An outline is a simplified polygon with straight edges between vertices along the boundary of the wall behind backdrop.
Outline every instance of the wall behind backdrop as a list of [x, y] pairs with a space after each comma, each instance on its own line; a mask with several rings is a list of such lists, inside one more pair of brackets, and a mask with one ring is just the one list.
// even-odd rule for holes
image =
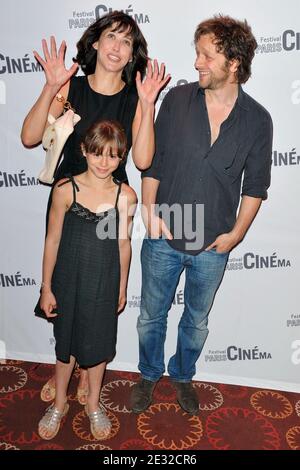
[[[19, 136], [24, 117], [41, 91], [44, 80], [44, 73], [34, 60], [32, 49], [41, 50], [41, 39], [55, 35], [58, 43], [65, 39], [68, 45], [66, 63], [69, 67], [76, 52], [75, 45], [85, 28], [100, 15], [112, 9], [122, 9], [136, 18], [149, 44], [150, 56], [166, 63], [173, 79], [161, 95], [157, 107], [170, 87], [198, 80], [194, 62], [193, 33], [198, 23], [216, 13], [224, 13], [249, 22], [257, 39], [258, 47], [254, 60], [252, 77], [244, 89], [271, 112], [274, 124], [274, 141], [272, 183], [269, 194], [245, 240], [231, 253], [224, 279], [211, 312], [209, 324], [210, 333], [197, 367], [196, 379], [216, 382], [238, 384], [294, 391], [300, 391], [300, 313], [299, 290], [300, 268], [300, 217], [299, 210], [300, 190], [300, 144], [299, 121], [300, 99], [300, 44], [299, 1], [257, 0], [247, 1], [233, 0], [188, 0], [184, 3], [177, 0], [137, 0], [132, 3], [121, 0], [105, 0], [101, 3], [90, 0], [53, 0], [46, 5], [38, 0], [11, 0], [1, 4], [2, 21], [0, 33], [0, 129], [1, 147], [0, 170], [1, 251], [0, 268], [0, 357], [55, 363], [52, 326], [33, 316], [33, 308], [38, 298], [41, 279], [41, 263], [45, 226], [45, 214], [49, 188], [38, 184], [37, 177], [45, 154], [41, 146], [31, 150], [23, 148]], [[139, 213], [136, 218], [133, 239], [133, 255], [128, 292], [127, 308], [120, 318], [117, 354], [109, 368], [136, 371], [138, 359], [138, 342], [136, 326], [140, 300], [140, 269], [139, 254], [144, 231]], [[182, 311], [184, 278], [181, 278], [170, 314], [165, 352], [167, 359], [173, 354], [176, 346], [177, 324]], [[128, 173], [131, 184], [140, 195], [140, 176], [129, 157]]]

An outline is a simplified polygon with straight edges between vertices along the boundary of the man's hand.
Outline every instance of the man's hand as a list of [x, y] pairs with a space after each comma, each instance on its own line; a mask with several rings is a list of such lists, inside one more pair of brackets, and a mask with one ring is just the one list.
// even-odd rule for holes
[[215, 248], [217, 253], [227, 253], [233, 249], [237, 244], [240, 240], [238, 238], [233, 232], [228, 232], [230, 233], [225, 233], [218, 236], [213, 243], [208, 246], [204, 251], [208, 251], [214, 248]]
[[159, 217], [154, 214], [153, 214], [148, 217], [148, 214], [144, 215], [143, 219], [147, 232], [148, 236], [152, 239], [158, 239], [162, 237], [162, 236], [168, 240], [172, 240], [174, 238], [163, 220]]

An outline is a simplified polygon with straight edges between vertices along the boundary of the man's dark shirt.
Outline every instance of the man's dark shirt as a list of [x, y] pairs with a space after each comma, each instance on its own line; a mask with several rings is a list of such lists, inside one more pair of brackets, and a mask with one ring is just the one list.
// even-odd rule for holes
[[[202, 249], [186, 249], [186, 242], [192, 242], [183, 236], [179, 239], [174, 239], [167, 242], [175, 249], [192, 254], [198, 254], [216, 239], [218, 235], [229, 232], [234, 226], [240, 198], [241, 184], [243, 175], [242, 195], [266, 199], [270, 180], [272, 145], [272, 119], [267, 111], [240, 88], [235, 105], [227, 119], [222, 123], [219, 136], [211, 147], [211, 135], [204, 90], [196, 82], [171, 89], [166, 96], [162, 104], [155, 124], [156, 138], [156, 150], [151, 167], [142, 173], [142, 177], [150, 177], [160, 181], [155, 204], [168, 204], [191, 205], [204, 204], [204, 243]], [[190, 222], [195, 226], [195, 211]], [[171, 220], [170, 229], [174, 235], [174, 225]]]

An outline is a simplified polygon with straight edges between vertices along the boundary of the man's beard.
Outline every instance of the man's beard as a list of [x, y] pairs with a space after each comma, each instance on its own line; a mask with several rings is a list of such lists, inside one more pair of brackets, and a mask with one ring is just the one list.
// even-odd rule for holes
[[221, 88], [228, 80], [230, 75], [229, 67], [229, 63], [226, 61], [223, 68], [222, 67], [221, 72], [223, 72], [222, 77], [217, 77], [213, 75], [212, 75], [210, 80], [207, 85], [205, 85], [201, 88], [205, 89], [214, 90]]

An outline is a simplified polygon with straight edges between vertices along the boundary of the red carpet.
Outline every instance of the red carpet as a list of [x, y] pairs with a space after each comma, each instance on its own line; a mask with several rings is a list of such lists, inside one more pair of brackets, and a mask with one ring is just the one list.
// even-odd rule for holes
[[70, 409], [58, 434], [52, 441], [43, 441], [37, 433], [37, 425], [47, 405], [41, 401], [39, 395], [41, 387], [53, 373], [53, 366], [16, 361], [7, 361], [0, 365], [0, 450], [24, 449], [29, 450], [69, 449], [128, 450], [178, 450], [182, 451], [199, 450], [267, 450], [300, 449], [300, 394], [210, 383], [194, 382], [201, 403], [199, 416], [191, 416], [183, 412], [176, 401], [176, 394], [167, 377], [163, 378], [156, 387], [152, 406], [141, 415], [132, 414], [129, 409], [129, 398], [132, 385], [138, 380], [138, 374], [126, 372], [107, 371], [101, 395], [101, 400], [107, 410], [112, 423], [112, 431], [106, 440], [96, 441], [90, 433], [88, 420], [83, 408], [76, 400], [76, 391], [78, 380], [78, 371], [72, 378], [69, 397]]

